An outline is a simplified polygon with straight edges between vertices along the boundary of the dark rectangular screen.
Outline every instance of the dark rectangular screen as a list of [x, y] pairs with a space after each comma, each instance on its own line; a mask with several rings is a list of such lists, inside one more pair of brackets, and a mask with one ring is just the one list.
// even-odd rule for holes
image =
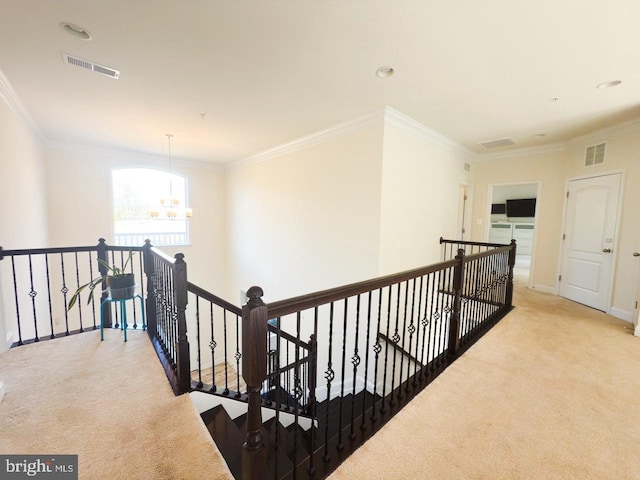
[[531, 199], [520, 199], [506, 200], [506, 211], [507, 217], [535, 217], [536, 202], [536, 198]]
[[505, 214], [506, 210], [506, 207], [504, 203], [498, 204], [497, 202], [496, 204], [492, 204], [491, 210], [491, 214]]

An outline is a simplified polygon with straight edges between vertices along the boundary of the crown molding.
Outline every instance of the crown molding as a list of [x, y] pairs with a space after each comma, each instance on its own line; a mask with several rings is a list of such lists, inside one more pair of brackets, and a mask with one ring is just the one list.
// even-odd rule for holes
[[364, 129], [379, 123], [382, 124], [384, 120], [384, 109], [349, 121], [338, 124], [310, 135], [305, 136], [262, 152], [226, 164], [226, 166], [231, 168], [264, 161], [279, 156], [301, 150], [317, 144], [322, 143], [335, 138], [348, 135]]
[[391, 107], [387, 106], [384, 111], [384, 119], [393, 125], [419, 136], [428, 141], [437, 143], [451, 149], [463, 154], [469, 160], [473, 161], [477, 159], [478, 155], [465, 147], [446, 136], [430, 128], [423, 124]]
[[572, 146], [580, 144], [597, 143], [602, 140], [608, 139], [631, 132], [631, 131], [640, 127], [640, 117], [635, 119], [627, 121], [611, 126], [607, 127], [582, 135], [573, 138], [566, 142], [566, 144]]
[[14, 113], [23, 119], [33, 133], [43, 142], [46, 140], [44, 135], [20, 100], [10, 83], [2, 71], [0, 69], [0, 96]]

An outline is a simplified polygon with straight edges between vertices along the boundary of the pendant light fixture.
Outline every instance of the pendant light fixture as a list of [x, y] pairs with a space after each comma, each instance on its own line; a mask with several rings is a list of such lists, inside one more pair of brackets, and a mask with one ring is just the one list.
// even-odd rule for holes
[[184, 208], [180, 207], [180, 199], [173, 195], [173, 182], [172, 161], [171, 144], [172, 134], [164, 134], [167, 138], [169, 162], [169, 176], [168, 195], [159, 197], [159, 207], [152, 207], [149, 212], [150, 216], [155, 219], [167, 219], [174, 220], [177, 218], [183, 218], [187, 219], [193, 216], [193, 212], [192, 208]]

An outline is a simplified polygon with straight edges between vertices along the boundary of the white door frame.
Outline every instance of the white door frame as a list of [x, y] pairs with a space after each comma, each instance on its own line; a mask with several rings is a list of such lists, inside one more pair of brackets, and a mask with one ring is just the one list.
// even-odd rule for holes
[[540, 206], [540, 201], [542, 197], [543, 189], [543, 182], [540, 180], [532, 180], [528, 181], [520, 181], [496, 183], [488, 185], [486, 209], [484, 231], [483, 238], [486, 243], [489, 239], [491, 222], [491, 209], [494, 190], [494, 187], [499, 187], [523, 185], [537, 185], [536, 204], [536, 214], [534, 218], [534, 233], [530, 267], [528, 288], [531, 289], [535, 288], [534, 279], [535, 264], [537, 240], [539, 228]]
[[610, 170], [612, 171], [602, 172], [572, 177], [568, 177], [565, 181], [564, 200], [560, 239], [559, 240], [559, 259], [557, 265], [557, 269], [555, 283], [555, 294], [559, 296], [560, 285], [559, 278], [561, 274], [563, 266], [563, 258], [564, 248], [562, 236], [565, 232], [568, 204], [569, 182], [612, 175], [620, 174], [620, 186], [615, 225], [615, 230], [612, 257], [612, 266], [609, 281], [609, 291], [605, 313], [610, 314], [611, 310], [613, 295], [613, 286], [616, 270], [620, 231], [622, 201], [624, 196], [625, 174], [625, 170]]
[[[457, 227], [456, 235], [461, 233], [463, 227], [465, 231], [465, 235], [462, 239], [466, 241], [470, 240], [472, 224], [473, 196], [474, 186], [466, 183], [460, 183], [458, 188], [464, 187], [466, 192], [466, 198], [461, 205], [460, 198], [458, 204]], [[462, 213], [459, 209], [464, 208], [464, 218], [461, 219]]]

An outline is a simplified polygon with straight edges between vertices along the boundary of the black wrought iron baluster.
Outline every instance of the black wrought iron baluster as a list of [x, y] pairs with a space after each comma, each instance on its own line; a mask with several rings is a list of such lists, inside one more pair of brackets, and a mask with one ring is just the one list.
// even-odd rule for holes
[[32, 256], [28, 255], [29, 270], [30, 280], [30, 290], [28, 295], [31, 299], [32, 304], [32, 308], [34, 327], [34, 336], [35, 334], [34, 340], [36, 343], [40, 341], [38, 334], [37, 316], [36, 305], [35, 299], [37, 295], [37, 293], [34, 288], [33, 279], [33, 275]]
[[[286, 406], [289, 407], [291, 406], [290, 402], [291, 382], [291, 370], [285, 372], [285, 389], [287, 393], [286, 398]], [[290, 350], [291, 344], [288, 340], [285, 347], [285, 358], [287, 366], [291, 364], [290, 357]]]
[[483, 257], [484, 272], [483, 279], [483, 301], [485, 305], [485, 313], [484, 320], [486, 321], [491, 312], [491, 275], [492, 277], [490, 257]]
[[23, 343], [21, 323], [20, 310], [19, 306], [18, 285], [16, 275], [15, 260], [15, 256], [11, 256], [12, 271], [13, 279], [14, 294], [16, 310], [16, 314], [18, 331], [18, 340], [17, 345], [21, 346], [25, 343]]
[[[421, 275], [419, 284], [418, 293], [418, 304], [416, 320], [415, 325], [416, 323], [415, 342], [416, 342], [415, 349], [415, 359], [418, 360], [424, 350], [420, 348], [420, 333], [421, 319], [423, 318], [421, 314], [422, 302], [422, 294], [424, 275]], [[414, 364], [413, 381], [413, 385], [415, 388], [418, 384], [418, 372], [421, 362], [416, 361]], [[414, 282], [414, 290], [415, 288], [415, 280]], [[412, 319], [413, 317], [413, 311], [412, 313]]]
[[[357, 378], [357, 369], [361, 361], [359, 354], [358, 344], [359, 338], [360, 315], [361, 295], [358, 293], [356, 303], [356, 317], [355, 324], [354, 347], [354, 352], [351, 361], [353, 368], [353, 382], [351, 404], [351, 411], [350, 432], [349, 437], [354, 440], [355, 437], [354, 429], [355, 415], [355, 402]], [[365, 395], [363, 392], [363, 398]]]
[[66, 336], [70, 335], [69, 329], [68, 314], [68, 306], [67, 297], [68, 289], [66, 283], [66, 274], [64, 262], [64, 254], [60, 252], [61, 260], [62, 284], [61, 292], [63, 293], [64, 304], [65, 326], [66, 330], [64, 331]]
[[237, 390], [235, 397], [238, 398], [241, 396], [240, 379], [240, 363], [242, 356], [240, 349], [240, 337], [239, 339], [240, 332], [239, 321], [239, 317], [236, 313], [236, 351], [234, 355], [236, 362], [236, 368]]
[[398, 390], [398, 398], [401, 399], [403, 398], [402, 388], [403, 380], [405, 353], [405, 342], [407, 329], [406, 325], [407, 321], [408, 297], [408, 290], [409, 282], [408, 280], [404, 282], [405, 286], [404, 301], [403, 320], [402, 331], [403, 332], [401, 340], [402, 340], [400, 354], [400, 362]]
[[383, 376], [382, 407], [379, 411], [383, 414], [386, 413], [386, 389], [387, 385], [388, 365], [388, 357], [389, 343], [390, 339], [389, 337], [390, 331], [391, 315], [392, 293], [393, 288], [391, 285], [387, 287], [388, 289], [388, 294], [387, 309], [386, 324], [385, 347], [385, 354]]
[[475, 329], [481, 321], [482, 309], [480, 294], [480, 288], [479, 286], [481, 281], [480, 274], [480, 259], [475, 259], [472, 263], [471, 271], [473, 276], [472, 292], [472, 296], [474, 303], [474, 313], [473, 328]]
[[213, 303], [209, 301], [210, 307], [210, 319], [211, 335], [211, 339], [209, 345], [211, 352], [212, 378], [210, 390], [212, 392], [216, 392], [216, 380], [215, 350], [217, 344], [215, 340], [214, 320], [213, 309]]
[[294, 385], [293, 396], [295, 400], [294, 411], [293, 447], [292, 461], [294, 467], [293, 474], [293, 478], [296, 479], [296, 474], [298, 442], [299, 421], [300, 403], [302, 395], [302, 389], [300, 377], [300, 344], [301, 313], [299, 310], [296, 315], [296, 339], [295, 350]]
[[435, 366], [435, 349], [436, 345], [435, 338], [436, 325], [438, 313], [437, 308], [437, 300], [436, 293], [439, 283], [439, 271], [431, 274], [431, 294], [429, 312], [429, 323], [428, 342], [427, 363], [429, 367], [428, 373], [431, 374]]
[[[409, 344], [407, 352], [412, 356], [412, 351], [413, 335], [416, 330], [414, 323], [415, 301], [416, 278], [413, 278], [412, 295], [411, 304], [410, 323], [407, 329], [409, 333]], [[406, 392], [409, 393], [410, 389], [410, 384], [409, 380], [411, 376], [411, 361], [408, 357], [407, 362], [407, 371]], [[405, 306], [405, 316], [407, 309]], [[408, 280], [407, 282], [407, 288], [408, 286]], [[407, 295], [408, 298], [408, 292]]]
[[309, 402], [307, 407], [307, 411], [311, 419], [309, 446], [308, 451], [310, 452], [309, 457], [309, 464], [306, 472], [311, 476], [315, 474], [315, 470], [314, 456], [316, 440], [316, 423], [315, 421], [317, 417], [316, 412], [317, 407], [316, 398], [317, 372], [317, 341], [319, 317], [319, 310], [317, 305], [314, 309], [314, 330], [309, 343], [311, 348], [309, 352], [310, 359], [309, 370]]
[[55, 338], [53, 318], [52, 307], [52, 295], [50, 283], [50, 272], [48, 258], [48, 254], [45, 254], [45, 267], [46, 273], [47, 291], [48, 301], [49, 317], [51, 333], [50, 336], [50, 340]]
[[203, 388], [202, 375], [201, 347], [200, 330], [200, 297], [196, 294], [196, 331], [197, 353], [198, 375], [198, 380], [196, 386], [198, 388]]
[[331, 384], [335, 377], [335, 373], [332, 367], [333, 328], [334, 316], [334, 302], [330, 303], [329, 325], [328, 348], [328, 360], [327, 369], [325, 372], [325, 378], [327, 381], [325, 424], [324, 453], [322, 458], [327, 463], [330, 459], [328, 448], [329, 442], [330, 407], [331, 397]]
[[[280, 372], [281, 366], [280, 358], [281, 352], [281, 317], [277, 317], [276, 320], [277, 331], [276, 336], [276, 348], [277, 354], [275, 360], [276, 363], [274, 372], [276, 372], [275, 377], [275, 408], [274, 443], [277, 459], [280, 437], [280, 424], [281, 398], [282, 394], [281, 371]], [[279, 462], [275, 461], [274, 463], [275, 467], [275, 477], [273, 478], [279, 479], [280, 477], [278, 473]]]
[[452, 269], [446, 269], [444, 277], [445, 277], [443, 291], [441, 295], [441, 320], [440, 324], [439, 337], [441, 341], [442, 348], [441, 365], [444, 365], [446, 358], [445, 351], [449, 348], [448, 341], [448, 328], [451, 310], [450, 305], [451, 298], [453, 297], [453, 288], [452, 284], [453, 274]]
[[227, 311], [226, 308], [223, 312], [223, 330], [224, 352], [224, 365], [225, 387], [223, 392], [224, 396], [229, 394], [228, 381], [228, 349], [227, 326]]
[[[420, 324], [423, 326], [422, 335], [422, 347], [421, 349], [419, 378], [421, 382], [425, 377], [425, 367], [429, 362], [429, 346], [430, 342], [427, 333], [430, 323], [430, 318], [428, 310], [429, 304], [429, 276], [427, 276], [426, 281], [421, 279], [421, 283], [423, 280], [425, 285], [424, 302], [424, 312], [421, 318]], [[425, 359], [425, 353], [426, 355], [426, 362]]]
[[431, 324], [430, 331], [433, 331], [433, 336], [431, 340], [432, 346], [431, 360], [434, 371], [438, 367], [440, 360], [440, 327], [442, 312], [440, 303], [442, 284], [442, 278], [443, 270], [438, 270], [434, 276], [434, 288], [432, 291], [433, 298], [431, 307], [433, 311], [433, 315], [431, 317]]
[[[393, 337], [391, 339], [397, 348], [399, 342], [401, 338], [398, 331], [399, 327], [399, 313], [401, 292], [401, 288], [400, 283], [397, 283], [396, 314], [395, 315], [395, 329]], [[392, 377], [391, 381], [390, 394], [390, 400], [389, 405], [393, 407], [395, 404], [394, 392], [395, 390], [395, 382], [397, 359], [398, 353], [394, 348], [393, 354]], [[397, 398], [402, 398], [400, 393]]]
[[[379, 340], [381, 316], [382, 300], [382, 287], [378, 291], [377, 326], [375, 332], [375, 342], [373, 346], [373, 350], [375, 354], [374, 369], [374, 389], [372, 403], [372, 410], [371, 421], [377, 421], [376, 408], [377, 382], [378, 378], [378, 373], [379, 355], [382, 350]], [[384, 402], [384, 398], [382, 398], [382, 402]]]
[[338, 442], [336, 446], [337, 450], [342, 450], [344, 447], [342, 432], [343, 406], [344, 400], [345, 371], [346, 365], [346, 343], [348, 319], [348, 298], [344, 298], [344, 305], [343, 327], [342, 338], [343, 339], [342, 346], [341, 371], [341, 385], [339, 405], [339, 421]]
[[[75, 265], [76, 287], [77, 289], [80, 285], [80, 277], [78, 257], [78, 251], [74, 252]], [[78, 306], [79, 330], [80, 332], [84, 332], [83, 325], [82, 302], [78, 302]]]
[[372, 293], [371, 289], [368, 293], [367, 308], [367, 325], [365, 351], [365, 365], [364, 380], [363, 382], [364, 386], [364, 390], [362, 404], [362, 419], [360, 427], [361, 432], [366, 430], [365, 418], [367, 391], [369, 363], [369, 355], [370, 335], [371, 319], [372, 297]]
[[488, 257], [484, 257], [480, 260], [482, 268], [481, 296], [482, 298], [483, 311], [484, 310], [482, 317], [482, 323], [485, 322], [489, 314], [489, 304], [488, 302], [489, 298], [487, 293], [488, 291], [487, 287], [488, 283], [489, 272], [488, 263], [486, 259]]

